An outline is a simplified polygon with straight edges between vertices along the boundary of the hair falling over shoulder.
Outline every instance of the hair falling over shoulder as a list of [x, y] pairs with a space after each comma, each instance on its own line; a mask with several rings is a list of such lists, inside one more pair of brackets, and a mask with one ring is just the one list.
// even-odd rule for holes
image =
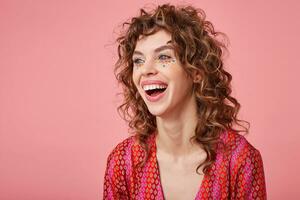
[[[141, 35], [150, 35], [161, 29], [168, 31], [171, 35], [175, 50], [175, 54], [183, 65], [185, 71], [193, 80], [197, 80], [196, 75], [200, 75], [201, 79], [194, 82], [193, 89], [196, 97], [198, 109], [197, 112], [199, 120], [195, 131], [195, 135], [191, 138], [201, 145], [207, 154], [206, 160], [197, 167], [196, 173], [203, 164], [203, 172], [206, 174], [207, 170], [216, 159], [216, 150], [220, 133], [225, 130], [248, 133], [250, 123], [246, 121], [237, 119], [237, 115], [240, 108], [240, 104], [235, 98], [230, 95], [232, 91], [231, 86], [232, 75], [224, 69], [223, 58], [224, 54], [227, 50], [225, 42], [222, 42], [218, 37], [227, 38], [224, 33], [215, 31], [213, 24], [206, 20], [206, 13], [201, 9], [197, 9], [192, 6], [174, 6], [169, 4], [165, 4], [156, 7], [149, 11], [141, 8], [139, 15], [122, 24], [122, 34], [117, 38], [118, 48], [118, 61], [116, 62], [114, 72], [118, 82], [122, 87], [123, 103], [118, 107], [118, 111], [126, 122], [128, 122], [130, 131], [145, 150], [146, 154], [145, 158], [139, 165], [143, 165], [148, 157], [148, 147], [146, 143], [147, 137], [156, 130], [156, 118], [148, 111], [147, 107], [134, 84], [132, 79], [133, 65], [132, 57], [137, 41]], [[243, 129], [241, 130], [234, 129], [233, 125], [237, 125]], [[241, 122], [247, 123], [249, 127], [245, 127]]]

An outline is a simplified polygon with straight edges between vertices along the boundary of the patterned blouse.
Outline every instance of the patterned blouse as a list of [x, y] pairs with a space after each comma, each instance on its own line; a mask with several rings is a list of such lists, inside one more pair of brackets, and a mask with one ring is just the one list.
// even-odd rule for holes
[[[228, 199], [255, 199], [264, 200], [267, 198], [264, 171], [262, 158], [260, 152], [247, 141], [244, 136], [232, 131], [225, 131], [219, 136], [227, 148], [222, 148], [218, 144], [216, 160], [208, 170], [208, 173], [204, 174], [203, 180], [195, 198], [195, 200], [207, 199], [211, 200]], [[139, 144], [134, 142], [134, 136], [128, 137], [117, 145], [108, 156], [104, 179], [103, 196], [103, 200], [165, 200], [162, 188], [156, 152], [156, 144], [155, 140], [156, 134], [154, 133], [148, 137], [147, 142], [150, 148], [148, 160], [143, 168], [142, 167], [133, 169], [132, 165], [143, 159], [144, 153], [142, 148]]]

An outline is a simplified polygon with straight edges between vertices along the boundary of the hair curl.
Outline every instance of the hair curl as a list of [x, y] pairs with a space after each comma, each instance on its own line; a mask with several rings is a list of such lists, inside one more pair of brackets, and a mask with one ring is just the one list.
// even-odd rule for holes
[[[232, 78], [231, 74], [226, 71], [223, 66], [222, 56], [227, 49], [225, 43], [216, 38], [220, 35], [226, 37], [224, 33], [215, 31], [213, 24], [206, 20], [206, 13], [201, 9], [197, 9], [192, 6], [175, 6], [168, 4], [163, 4], [148, 12], [140, 8], [140, 15], [122, 24], [123, 32], [117, 39], [118, 47], [118, 60], [115, 65], [114, 73], [118, 81], [122, 86], [124, 100], [122, 104], [118, 107], [118, 111], [121, 116], [129, 125], [129, 129], [146, 152], [145, 159], [139, 164], [144, 165], [148, 157], [149, 149], [145, 139], [157, 129], [155, 117], [149, 112], [145, 103], [139, 94], [133, 82], [132, 78], [133, 64], [132, 57], [137, 41], [141, 35], [149, 35], [163, 29], [170, 33], [175, 49], [175, 53], [189, 77], [195, 79], [195, 74], [201, 74], [201, 80], [195, 82], [193, 88], [197, 102], [198, 123], [195, 131], [195, 135], [191, 138], [201, 145], [207, 154], [206, 160], [197, 167], [196, 172], [204, 164], [203, 170], [204, 174], [215, 160], [218, 141], [221, 131], [228, 130], [247, 133], [250, 126], [249, 122], [237, 119], [237, 115], [240, 108], [240, 104], [235, 98], [231, 96], [231, 82]], [[233, 128], [234, 124], [244, 128], [242, 130], [237, 130]], [[241, 124], [242, 121], [248, 124], [248, 128]]]

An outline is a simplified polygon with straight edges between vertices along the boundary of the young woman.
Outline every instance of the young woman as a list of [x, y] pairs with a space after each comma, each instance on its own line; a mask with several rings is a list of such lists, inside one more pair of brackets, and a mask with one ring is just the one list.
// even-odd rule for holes
[[[117, 39], [119, 58], [115, 69], [117, 80], [122, 84], [124, 92], [124, 102], [118, 109], [123, 114], [123, 118], [128, 121], [132, 135], [119, 143], [108, 156], [104, 182], [104, 199], [135, 199], [139, 200], [148, 199], [186, 200], [203, 199], [266, 199], [266, 188], [262, 158], [260, 152], [250, 144], [240, 132], [248, 132], [248, 128], [240, 124], [241, 120], [236, 118], [241, 104], [231, 95], [231, 88], [230, 84], [232, 77], [224, 68], [222, 58], [227, 46], [216, 37], [225, 34], [215, 31], [213, 25], [205, 19], [205, 13], [200, 9], [196, 9], [192, 6], [178, 7], [166, 4], [160, 6], [149, 12], [141, 9], [140, 15], [123, 24], [127, 27], [122, 35]], [[233, 125], [239, 125], [244, 130], [235, 130]]]

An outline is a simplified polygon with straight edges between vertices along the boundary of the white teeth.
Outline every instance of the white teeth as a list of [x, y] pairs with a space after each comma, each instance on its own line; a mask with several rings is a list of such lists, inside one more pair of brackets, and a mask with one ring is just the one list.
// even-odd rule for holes
[[168, 87], [164, 85], [144, 85], [143, 88], [145, 91], [156, 89], [162, 89]]

